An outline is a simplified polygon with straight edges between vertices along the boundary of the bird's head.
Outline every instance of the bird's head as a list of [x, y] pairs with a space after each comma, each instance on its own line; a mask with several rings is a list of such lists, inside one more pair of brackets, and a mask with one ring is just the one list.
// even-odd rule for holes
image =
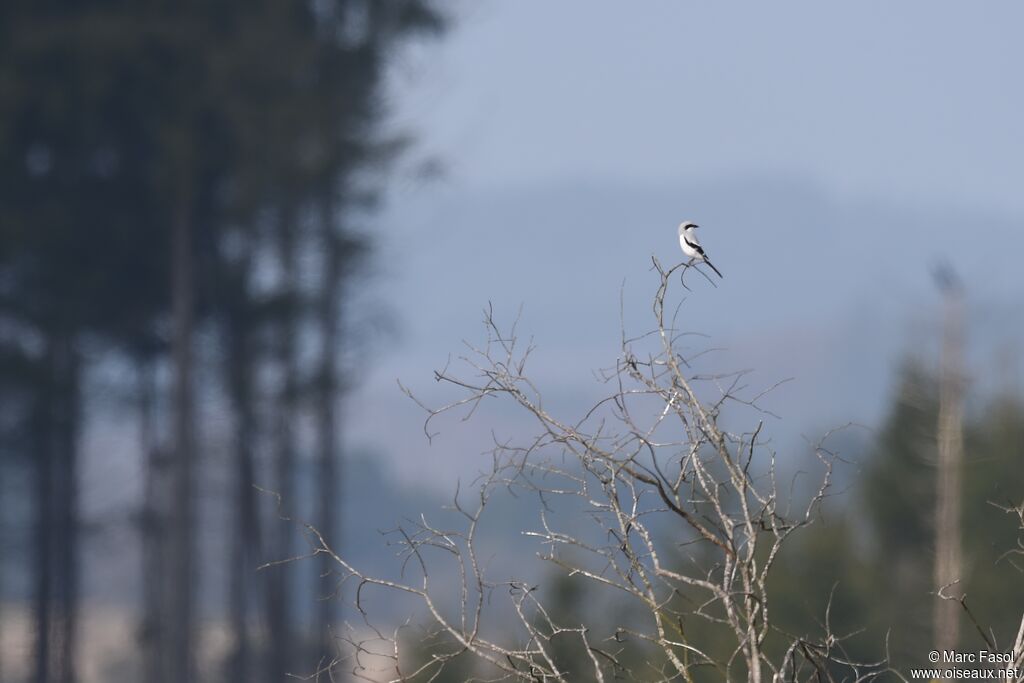
[[685, 231], [699, 227], [698, 225], [690, 221], [683, 221], [679, 226], [678, 230], [680, 234], [684, 233]]

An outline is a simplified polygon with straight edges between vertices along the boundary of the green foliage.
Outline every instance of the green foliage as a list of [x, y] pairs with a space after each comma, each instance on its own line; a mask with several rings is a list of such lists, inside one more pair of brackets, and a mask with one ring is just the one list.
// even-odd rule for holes
[[70, 330], [96, 332], [129, 344], [139, 341], [168, 307], [170, 222], [176, 211], [187, 211], [194, 225], [196, 254], [210, 270], [217, 241], [241, 225], [250, 240], [261, 211], [284, 204], [295, 206], [352, 185], [352, 173], [379, 157], [384, 147], [375, 130], [381, 114], [377, 91], [393, 44], [418, 31], [439, 29], [442, 21], [433, 9], [423, 1], [305, 3], [225, 0], [171, 4], [152, 2], [128, 3], [108, 1], [87, 3], [5, 3], [0, 24], [0, 311], [41, 326], [58, 324]]
[[[362, 180], [366, 171], [391, 160], [396, 145], [379, 128], [384, 110], [380, 94], [387, 63], [397, 46], [420, 33], [440, 31], [444, 22], [429, 0], [327, 0], [323, 2], [212, 0], [177, 2], [105, 0], [0, 2], [0, 371], [0, 398], [9, 399], [0, 423], [4, 443], [38, 444], [28, 455], [44, 481], [43, 462], [62, 457], [63, 489], [36, 497], [39, 546], [46, 546], [52, 497], [64, 523], [54, 546], [68, 549], [68, 560], [40, 558], [37, 563], [71, 566], [76, 560], [77, 514], [76, 448], [78, 417], [89, 413], [77, 402], [92, 359], [112, 350], [137, 367], [165, 359], [171, 335], [172, 232], [185, 225], [191, 250], [177, 259], [177, 273], [190, 273], [181, 309], [195, 309], [186, 333], [222, 333], [238, 359], [224, 359], [235, 400], [252, 401], [251, 382], [267, 359], [253, 339], [275, 324], [297, 339], [315, 301], [340, 309], [339, 290], [368, 252], [366, 241], [353, 236], [347, 219], [373, 199], [375, 186]], [[304, 256], [329, 255], [314, 293], [287, 282], [271, 292], [256, 290], [256, 255], [273, 259], [279, 251]], [[70, 594], [66, 624], [73, 622], [75, 587], [38, 587], [40, 615], [54, 591]], [[57, 424], [67, 432], [57, 451], [44, 447]], [[36, 566], [35, 574], [48, 577], [51, 567]], [[339, 385], [321, 377], [331, 393]], [[293, 374], [313, 375], [306, 366]]]
[[[1024, 469], [1021, 465], [1024, 454], [1024, 404], [1018, 396], [1004, 395], [990, 400], [980, 414], [969, 423], [966, 438], [967, 463], [965, 467], [963, 525], [964, 530], [965, 586], [968, 605], [979, 621], [995, 633], [1000, 643], [1006, 646], [1019, 624], [1024, 603], [1024, 573], [1019, 557], [1008, 553], [1018, 547], [1022, 532], [1019, 528], [1019, 518], [996, 506], [1015, 507], [1024, 504]], [[961, 627], [965, 646], [982, 646], [983, 641], [972, 623]]]
[[[938, 381], [919, 365], [910, 362], [901, 369], [889, 412], [865, 461], [860, 481], [845, 501], [785, 552], [774, 574], [776, 613], [787, 627], [798, 630], [824, 619], [826, 600], [835, 585], [830, 614], [836, 634], [858, 633], [846, 643], [852, 657], [879, 660], [888, 652], [898, 670], [921, 665], [932, 643], [931, 622], [936, 599], [933, 584], [936, 428], [938, 416]], [[1015, 547], [1020, 534], [1017, 519], [992, 505], [1017, 506], [1024, 500], [1024, 476], [1020, 464], [1024, 435], [1024, 404], [1015, 396], [998, 396], [984, 401], [966, 424], [962, 530], [963, 534], [964, 574], [961, 584], [975, 620], [1004, 646], [1011, 641], [1024, 604], [1024, 577], [1005, 552]], [[965, 610], [961, 618], [961, 647], [970, 650], [990, 648]]]

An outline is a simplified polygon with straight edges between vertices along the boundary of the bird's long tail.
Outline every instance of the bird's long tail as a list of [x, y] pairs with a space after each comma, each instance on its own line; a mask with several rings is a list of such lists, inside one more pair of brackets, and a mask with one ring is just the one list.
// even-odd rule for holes
[[724, 277], [716, 267], [705, 257], [703, 260], [708, 266], [712, 268], [717, 275], [722, 279], [724, 279]]

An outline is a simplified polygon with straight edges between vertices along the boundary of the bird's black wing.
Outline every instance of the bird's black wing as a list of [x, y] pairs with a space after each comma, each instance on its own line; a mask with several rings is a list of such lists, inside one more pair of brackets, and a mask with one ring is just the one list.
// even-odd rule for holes
[[694, 243], [690, 241], [684, 236], [684, 240], [687, 245], [698, 253], [703, 257], [706, 258], [706, 255], [701, 245]]
[[707, 265], [711, 267], [720, 278], [724, 278], [718, 269], [711, 263], [703, 249], [700, 245], [690, 241], [684, 237], [684, 241], [688, 246], [699, 254]]

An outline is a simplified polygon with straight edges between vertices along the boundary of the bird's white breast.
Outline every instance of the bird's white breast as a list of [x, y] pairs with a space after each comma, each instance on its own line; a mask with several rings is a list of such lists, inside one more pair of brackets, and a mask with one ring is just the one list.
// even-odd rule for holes
[[[685, 233], [679, 236], [680, 247], [685, 255], [692, 258], [699, 257], [699, 253], [690, 247], [687, 243], [687, 237]], [[696, 241], [690, 236], [690, 241], [696, 244]]]

